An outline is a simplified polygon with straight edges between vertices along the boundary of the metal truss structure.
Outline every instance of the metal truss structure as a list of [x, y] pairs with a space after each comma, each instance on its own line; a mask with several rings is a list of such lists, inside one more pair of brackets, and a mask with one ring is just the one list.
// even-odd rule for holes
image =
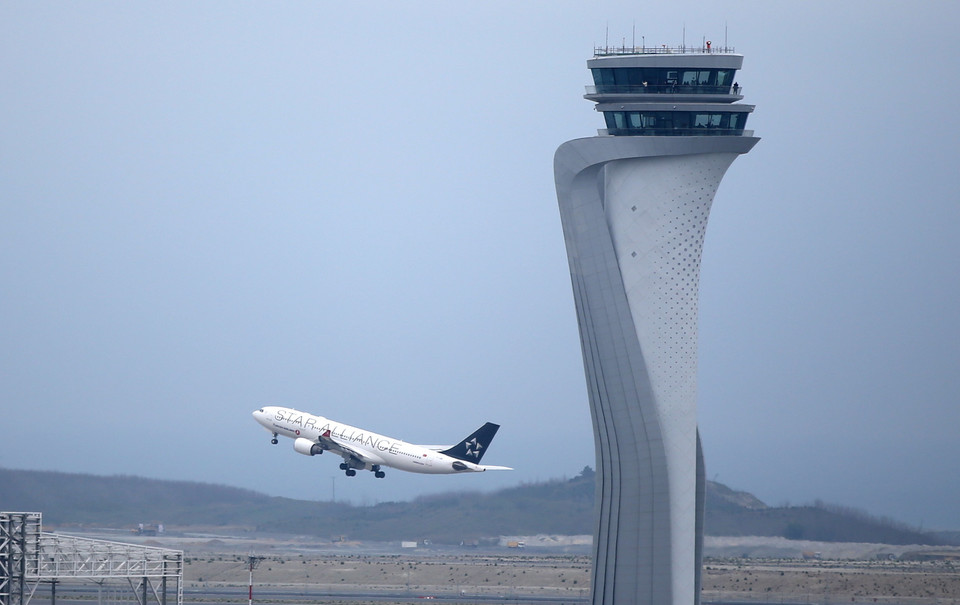
[[0, 605], [28, 605], [40, 584], [46, 583], [51, 585], [51, 605], [55, 605], [57, 584], [63, 582], [90, 582], [102, 586], [108, 583], [128, 583], [139, 605], [168, 605], [168, 582], [175, 582], [176, 605], [183, 604], [183, 551], [129, 544], [42, 532], [41, 513], [29, 512], [0, 512]]

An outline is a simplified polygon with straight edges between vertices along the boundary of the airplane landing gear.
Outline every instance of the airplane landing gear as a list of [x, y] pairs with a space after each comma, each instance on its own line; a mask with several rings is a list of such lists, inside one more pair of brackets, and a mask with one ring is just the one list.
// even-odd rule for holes
[[347, 468], [345, 472], [346, 476], [351, 477], [355, 476], [356, 474], [356, 470]]
[[385, 472], [381, 471], [375, 471], [375, 477], [378, 478], [384, 478], [385, 476]]
[[345, 463], [340, 463], [339, 468], [342, 470], [348, 470], [348, 465], [344, 462]]
[[278, 444], [278, 438], [277, 440], [278, 434], [279, 433], [273, 433], [273, 436], [271, 440], [271, 444], [276, 445]]

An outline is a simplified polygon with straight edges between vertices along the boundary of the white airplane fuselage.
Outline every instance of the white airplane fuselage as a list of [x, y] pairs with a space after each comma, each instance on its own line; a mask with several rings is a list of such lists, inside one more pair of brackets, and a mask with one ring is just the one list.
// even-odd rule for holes
[[277, 435], [294, 439], [294, 450], [305, 455], [317, 455], [327, 451], [344, 458], [341, 469], [347, 470], [347, 475], [352, 475], [349, 469], [376, 471], [382, 477], [381, 466], [411, 472], [429, 474], [449, 474], [467, 472], [481, 472], [487, 470], [511, 470], [506, 467], [485, 466], [460, 458], [456, 458], [441, 452], [446, 446], [425, 446], [413, 444], [287, 407], [269, 406], [253, 412], [254, 419], [273, 435], [275, 444]]

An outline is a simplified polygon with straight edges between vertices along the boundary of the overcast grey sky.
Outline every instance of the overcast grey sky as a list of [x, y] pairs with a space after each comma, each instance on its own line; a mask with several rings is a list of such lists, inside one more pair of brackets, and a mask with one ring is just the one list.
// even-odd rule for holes
[[[591, 80], [585, 62], [603, 41], [671, 45], [727, 42], [746, 57], [738, 79], [755, 111], [748, 124], [763, 140], [730, 168], [716, 198], [703, 254], [699, 415], [709, 477], [777, 505], [823, 499], [930, 528], [960, 528], [960, 315], [960, 211], [957, 2], [551, 2], [416, 3], [3, 2], [0, 13], [0, 467], [218, 482], [296, 498], [329, 499], [335, 479], [337, 497], [367, 504], [454, 489], [486, 489], [576, 475], [595, 456], [575, 316], [553, 182], [552, 153], [565, 140], [594, 135], [603, 122], [581, 95]], [[503, 425], [485, 461], [517, 467], [513, 472], [450, 477], [342, 475], [333, 459], [299, 457], [286, 442], [275, 448], [249, 413], [265, 403], [291, 406], [415, 442], [455, 442], [489, 419]]]

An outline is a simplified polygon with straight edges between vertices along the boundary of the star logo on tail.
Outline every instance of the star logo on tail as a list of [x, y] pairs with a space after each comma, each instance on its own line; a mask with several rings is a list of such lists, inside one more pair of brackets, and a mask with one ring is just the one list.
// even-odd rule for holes
[[465, 443], [466, 447], [465, 455], [472, 457], [479, 457], [480, 450], [484, 447], [482, 446], [475, 437]]

